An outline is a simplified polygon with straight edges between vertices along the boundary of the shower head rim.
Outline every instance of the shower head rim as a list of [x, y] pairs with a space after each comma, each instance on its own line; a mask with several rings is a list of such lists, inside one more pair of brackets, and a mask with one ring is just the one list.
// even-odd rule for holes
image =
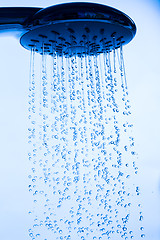
[[[115, 16], [117, 22], [117, 16], [121, 18], [121, 22], [123, 20], [127, 22], [125, 23], [131, 24], [136, 33], [136, 26], [134, 22], [128, 15], [121, 11], [117, 9], [103, 4], [87, 2], [67, 2], [69, 3], [64, 3], [58, 4], [41, 9], [34, 14], [32, 20], [33, 25], [34, 25], [34, 21], [44, 21], [42, 25], [47, 24], [48, 20], [49, 22], [57, 20], [62, 20], [81, 19], [89, 19], [93, 18], [100, 19], [104, 20], [106, 16], [105, 14], [106, 14], [113, 18]], [[81, 16], [78, 11], [83, 11], [80, 13], [85, 13], [85, 18], [82, 14]], [[86, 15], [89, 11], [89, 14], [95, 14], [93, 15]], [[66, 15], [66, 11], [68, 12]], [[41, 25], [40, 22], [38, 24]]]

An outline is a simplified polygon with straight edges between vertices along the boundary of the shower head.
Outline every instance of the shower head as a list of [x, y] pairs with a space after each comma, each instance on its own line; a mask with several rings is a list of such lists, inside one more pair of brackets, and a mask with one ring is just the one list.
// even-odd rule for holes
[[[112, 50], [130, 42], [135, 35], [136, 31], [135, 23], [127, 15], [116, 9], [104, 5], [84, 2], [78, 2], [74, 3], [70, 3], [60, 4], [43, 9], [37, 8], [0, 8], [0, 31], [18, 32], [18, 36], [20, 37], [20, 42], [23, 47], [29, 50], [33, 48], [40, 54], [44, 52], [51, 55], [56, 52], [58, 55], [79, 54], [85, 53], [92, 55], [107, 51], [112, 51]], [[10, 17], [6, 17], [7, 9], [12, 13]], [[3, 24], [3, 19], [5, 16], [7, 20], [5, 24]]]

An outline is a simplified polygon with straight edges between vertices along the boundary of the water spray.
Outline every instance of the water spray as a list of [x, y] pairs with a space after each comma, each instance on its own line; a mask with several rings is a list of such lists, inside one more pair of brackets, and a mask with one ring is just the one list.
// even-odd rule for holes
[[[123, 51], [123, 46], [129, 43], [134, 37], [136, 33], [136, 26], [132, 19], [119, 10], [101, 4], [81, 2], [60, 4], [45, 8], [0, 8], [0, 34], [15, 36], [23, 47], [31, 52], [31, 63], [29, 87], [29, 133], [28, 140], [30, 147], [28, 154], [31, 167], [29, 190], [33, 194], [34, 206], [30, 213], [33, 217], [33, 225], [29, 230], [29, 235], [32, 240], [70, 240], [86, 240], [97, 239], [101, 240], [114, 239], [137, 239], [144, 238], [142, 223], [143, 216], [138, 197], [140, 193], [139, 187], [133, 181], [138, 172], [136, 163], [137, 157], [130, 119], [131, 113], [126, 78]], [[35, 68], [38, 62], [37, 55], [40, 62], [41, 70]]]

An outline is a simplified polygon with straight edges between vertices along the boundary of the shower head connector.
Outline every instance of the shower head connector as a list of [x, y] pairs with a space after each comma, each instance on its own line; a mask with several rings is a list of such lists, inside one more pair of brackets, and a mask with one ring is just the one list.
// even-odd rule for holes
[[42, 9], [38, 9], [32, 16], [30, 15], [23, 23], [23, 29], [24, 31], [20, 39], [20, 42], [23, 47], [29, 50], [34, 49], [39, 53], [54, 54], [55, 52], [59, 55], [81, 54], [84, 53], [91, 55], [97, 54], [106, 51], [112, 51], [112, 49], [120, 47], [122, 45], [129, 43], [135, 35], [136, 31], [135, 23], [127, 15], [116, 9], [100, 4], [81, 2], [74, 3], [70, 3], [60, 4]]

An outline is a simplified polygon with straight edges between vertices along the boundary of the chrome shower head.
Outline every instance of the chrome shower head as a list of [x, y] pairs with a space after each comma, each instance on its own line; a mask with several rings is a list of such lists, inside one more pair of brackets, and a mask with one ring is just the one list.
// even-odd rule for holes
[[[36, 8], [14, 8], [15, 15], [12, 14], [11, 22], [16, 24], [17, 15], [19, 20], [18, 25], [13, 25], [13, 29], [9, 22], [5, 26], [10, 31], [16, 30], [19, 31], [20, 42], [23, 47], [30, 50], [34, 47], [37, 52], [41, 54], [44, 52], [51, 55], [55, 52], [59, 55], [67, 55], [71, 53], [80, 54], [85, 53], [92, 55], [107, 51], [112, 51], [112, 50], [130, 42], [136, 34], [136, 27], [133, 21], [127, 15], [116, 9], [104, 5], [92, 3], [80, 2], [70, 3], [61, 4], [42, 9]], [[0, 14], [4, 12], [2, 7], [0, 10]], [[0, 23], [0, 28], [2, 31], [2, 26]], [[3, 9], [7, 12], [7, 8]], [[3, 18], [0, 18], [2, 23]], [[10, 12], [11, 8], [9, 8]]]

